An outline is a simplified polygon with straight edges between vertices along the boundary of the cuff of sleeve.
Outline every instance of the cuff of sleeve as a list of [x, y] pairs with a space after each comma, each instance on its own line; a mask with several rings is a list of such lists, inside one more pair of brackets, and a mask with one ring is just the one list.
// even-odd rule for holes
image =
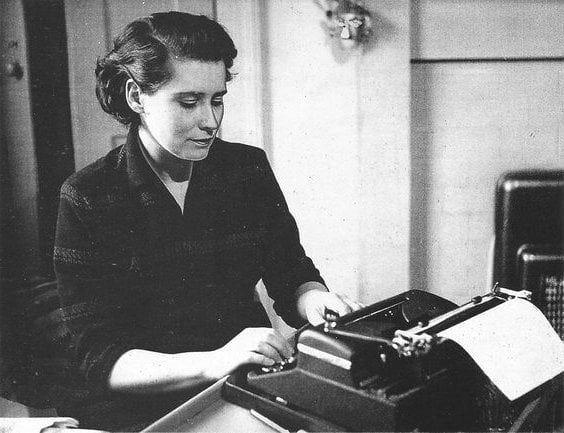
[[297, 308], [297, 301], [303, 294], [313, 290], [318, 290], [329, 291], [325, 285], [323, 279], [319, 278], [311, 281], [307, 281], [299, 285], [294, 294], [293, 298], [288, 299], [291, 302], [285, 302], [282, 306], [278, 301], [274, 305], [275, 309], [287, 324], [297, 329], [308, 323], [307, 320], [300, 315]]
[[91, 354], [85, 361], [85, 374], [84, 376], [89, 387], [100, 392], [107, 392], [109, 389], [109, 378], [112, 370], [118, 359], [126, 352], [134, 348], [134, 345], [115, 343]]
[[329, 292], [328, 288], [322, 283], [319, 281], [309, 281], [300, 285], [297, 289], [295, 293], [295, 299], [296, 301], [304, 294], [312, 290], [320, 290], [324, 291]]

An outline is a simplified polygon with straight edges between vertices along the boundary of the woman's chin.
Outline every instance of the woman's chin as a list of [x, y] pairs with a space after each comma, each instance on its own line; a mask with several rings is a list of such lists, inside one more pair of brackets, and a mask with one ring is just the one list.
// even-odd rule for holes
[[199, 161], [205, 159], [208, 155], [211, 145], [206, 147], [200, 147], [193, 149], [189, 152], [184, 152], [180, 154], [175, 154], [176, 158], [186, 161]]

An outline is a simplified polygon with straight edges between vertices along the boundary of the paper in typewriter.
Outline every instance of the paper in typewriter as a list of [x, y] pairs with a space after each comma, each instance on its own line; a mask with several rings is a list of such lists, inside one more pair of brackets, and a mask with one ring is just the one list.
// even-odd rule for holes
[[440, 336], [451, 339], [460, 345], [467, 352], [490, 379], [511, 401], [516, 399], [564, 371], [564, 344], [540, 311], [528, 301], [520, 299], [512, 299], [439, 333]]

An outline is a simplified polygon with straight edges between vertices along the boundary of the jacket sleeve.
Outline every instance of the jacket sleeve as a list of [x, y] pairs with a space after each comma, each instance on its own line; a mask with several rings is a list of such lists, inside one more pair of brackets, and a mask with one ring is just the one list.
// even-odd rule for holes
[[92, 236], [92, 226], [97, 223], [95, 213], [90, 203], [68, 184], [64, 184], [61, 191], [54, 252], [54, 264], [61, 306], [61, 314], [57, 316], [55, 325], [64, 329], [66, 337], [63, 356], [70, 366], [72, 376], [80, 385], [92, 390], [105, 390], [111, 369], [119, 357], [126, 351], [134, 347], [130, 322], [135, 306], [128, 304], [125, 288], [128, 284], [127, 277], [115, 270], [116, 266], [101, 243]]
[[263, 281], [270, 297], [274, 300], [274, 309], [290, 326], [298, 327], [306, 323], [304, 319], [299, 316], [296, 305], [298, 288], [304, 283], [311, 281], [316, 281], [325, 285], [324, 281], [314, 263], [306, 254], [300, 242], [299, 231], [295, 220], [289, 211], [286, 201], [265, 154], [261, 152], [261, 160], [260, 165], [264, 174], [264, 186], [267, 221], [267, 232], [265, 252], [265, 271], [263, 277]]

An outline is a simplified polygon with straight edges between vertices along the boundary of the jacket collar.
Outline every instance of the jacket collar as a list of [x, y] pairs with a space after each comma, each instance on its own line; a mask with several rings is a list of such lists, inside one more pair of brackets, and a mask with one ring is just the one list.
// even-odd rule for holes
[[[118, 167], [125, 172], [129, 186], [131, 192], [138, 194], [145, 205], [150, 205], [158, 202], [164, 197], [169, 195], [168, 191], [146, 160], [140, 147], [142, 145], [139, 138], [137, 125], [131, 125], [128, 134], [126, 142], [122, 148], [118, 157]], [[214, 163], [212, 161], [215, 157], [215, 151], [214, 147], [219, 145], [220, 139], [216, 138], [216, 142], [212, 146], [208, 155], [204, 160], [195, 162], [190, 183], [193, 189], [202, 182], [205, 182], [212, 175]], [[170, 199], [174, 200], [171, 195]]]
[[129, 130], [126, 142], [121, 151], [120, 160], [125, 166], [125, 170], [130, 187], [132, 191], [138, 190], [139, 188], [150, 185], [154, 185], [158, 180], [157, 176], [150, 167], [144, 157], [140, 148], [141, 143], [138, 134], [138, 128], [136, 125], [132, 125]]

